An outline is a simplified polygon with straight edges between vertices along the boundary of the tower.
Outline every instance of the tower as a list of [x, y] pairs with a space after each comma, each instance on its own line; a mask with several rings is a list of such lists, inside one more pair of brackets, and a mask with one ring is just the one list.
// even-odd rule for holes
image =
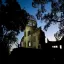
[[[43, 35], [43, 33], [41, 29], [42, 28], [37, 28], [37, 24], [36, 20], [31, 17], [28, 21], [28, 23], [25, 28], [24, 33], [24, 37], [22, 39], [21, 43], [22, 47], [29, 48], [37, 48], [35, 49], [41, 48], [41, 41], [46, 39], [42, 39]], [[32, 19], [31, 20], [31, 18], [32, 18]], [[45, 37], [44, 36], [44, 38], [45, 38]]]

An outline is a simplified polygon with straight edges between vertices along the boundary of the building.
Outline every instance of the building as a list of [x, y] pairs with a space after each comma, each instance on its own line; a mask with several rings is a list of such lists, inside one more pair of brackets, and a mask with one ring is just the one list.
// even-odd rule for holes
[[20, 44], [21, 42], [21, 47], [30, 48], [34, 48], [39, 49], [37, 48], [42, 48], [45, 42], [45, 37], [44, 33], [41, 29], [41, 27], [37, 28], [37, 22], [33, 19], [34, 20], [29, 20], [28, 24], [26, 26], [24, 32], [24, 34], [23, 39], [22, 37]]

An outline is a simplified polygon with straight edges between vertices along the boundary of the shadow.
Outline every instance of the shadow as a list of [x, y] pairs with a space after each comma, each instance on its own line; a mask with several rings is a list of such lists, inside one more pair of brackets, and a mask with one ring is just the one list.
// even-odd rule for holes
[[[14, 49], [9, 57], [9, 62], [11, 60], [11, 62], [13, 62], [17, 63], [18, 62], [31, 64], [29, 63], [50, 63], [51, 64], [51, 60], [50, 56], [46, 55], [43, 51], [44, 50], [36, 49], [24, 48], [16, 48], [18, 49]], [[13, 59], [11, 59], [11, 58], [12, 58]], [[46, 61], [48, 62], [45, 62]]]
[[60, 59], [61, 55], [59, 53], [61, 52], [57, 51], [53, 52], [53, 50], [44, 50], [40, 49], [42, 50], [38, 49], [34, 49], [30, 48], [32, 49], [28, 48], [16, 48], [18, 49], [14, 49], [9, 57], [9, 60], [8, 61], [12, 60], [11, 61], [12, 64], [14, 62], [15, 63], [19, 62], [18, 63], [22, 62], [20, 63], [25, 63], [25, 62], [29, 64], [32, 63], [39, 63], [48, 64], [46, 63], [53, 64], [61, 64], [60, 61]]

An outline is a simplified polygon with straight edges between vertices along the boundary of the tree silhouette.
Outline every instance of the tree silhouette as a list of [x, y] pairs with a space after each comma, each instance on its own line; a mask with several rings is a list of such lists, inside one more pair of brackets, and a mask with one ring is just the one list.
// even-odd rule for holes
[[[22, 9], [16, 0], [5, 0], [5, 2], [3, 5], [2, 0], [0, 0], [0, 49], [2, 50], [0, 50], [3, 54], [4, 51], [5, 55], [4, 53], [5, 57], [7, 52], [8, 55], [8, 49], [7, 51], [8, 47], [8, 46], [11, 42], [12, 45], [12, 43], [17, 41], [16, 35], [18, 35], [20, 31], [23, 31], [25, 27], [28, 22], [28, 18], [27, 17], [29, 16], [29, 12], [28, 14], [24, 9]], [[2, 56], [3, 56], [3, 55], [2, 54]]]
[[[48, 26], [49, 28], [51, 24], [56, 23], [54, 24], [59, 23], [59, 34], [64, 34], [64, 0], [33, 0], [32, 5], [34, 8], [38, 8], [36, 16], [38, 20], [41, 19], [41, 20], [45, 20], [46, 24], [44, 27], [44, 28], [47, 32]], [[49, 3], [50, 1], [51, 5], [51, 10], [50, 11], [52, 12], [49, 12], [46, 10], [45, 5]], [[58, 12], [60, 15], [61, 16], [58, 16]], [[43, 13], [48, 12], [46, 14]]]
[[[15, 1], [17, 0], [6, 0], [6, 4], [7, 2], [6, 7], [6, 13], [7, 19], [6, 19], [8, 24], [6, 24], [6, 26], [9, 30], [13, 30], [18, 31], [19, 29], [22, 30], [24, 29], [27, 22], [27, 16], [29, 15], [25, 10], [20, 8], [20, 5]], [[9, 26], [9, 27], [8, 28], [8, 26]]]
[[10, 51], [11, 46], [9, 45], [15, 44], [17, 42], [18, 38], [16, 37], [16, 33], [13, 31], [9, 31], [9, 33], [8, 31], [6, 35], [5, 33], [3, 40], [3, 43], [7, 45], [6, 46], [8, 49], [8, 54]]

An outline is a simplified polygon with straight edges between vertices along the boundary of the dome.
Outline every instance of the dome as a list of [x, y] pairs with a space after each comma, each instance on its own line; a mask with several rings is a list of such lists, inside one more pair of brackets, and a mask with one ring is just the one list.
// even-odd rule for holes
[[37, 27], [37, 23], [35, 17], [34, 19], [34, 15], [33, 17], [32, 15], [28, 17], [28, 26], [33, 26]]

